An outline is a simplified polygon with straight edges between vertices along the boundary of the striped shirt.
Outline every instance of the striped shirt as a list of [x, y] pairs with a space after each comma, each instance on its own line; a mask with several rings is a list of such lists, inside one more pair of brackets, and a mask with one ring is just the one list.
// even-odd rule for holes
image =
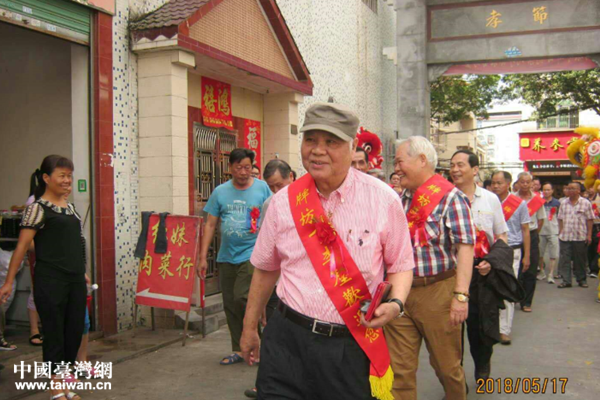
[[563, 228], [559, 235], [559, 239], [562, 241], [585, 241], [587, 237], [587, 220], [594, 220], [594, 216], [591, 204], [586, 198], [579, 197], [574, 206], [569, 199], [561, 203], [558, 214], [558, 219], [562, 221]]
[[[475, 241], [475, 229], [468, 199], [459, 189], [453, 188], [440, 202], [427, 218], [426, 227], [429, 245], [425, 247], [418, 247], [414, 249], [414, 257], [416, 266], [415, 275], [419, 277], [436, 275], [456, 267], [457, 258], [455, 244], [468, 244], [473, 245]], [[405, 190], [402, 197], [403, 206], [408, 209], [412, 201], [413, 192]]]
[[[332, 223], [363, 276], [372, 295], [383, 278], [385, 266], [388, 273], [396, 273], [413, 269], [414, 265], [407, 221], [399, 197], [391, 188], [381, 181], [351, 168], [343, 184], [326, 198], [320, 194], [320, 200], [326, 214], [331, 214]], [[343, 324], [343, 321], [324, 289], [318, 277], [296, 230], [288, 198], [287, 186], [272, 197], [251, 258], [251, 263], [258, 269], [269, 271], [280, 270], [281, 274], [276, 293], [284, 303], [293, 309], [307, 316], [328, 322]]]

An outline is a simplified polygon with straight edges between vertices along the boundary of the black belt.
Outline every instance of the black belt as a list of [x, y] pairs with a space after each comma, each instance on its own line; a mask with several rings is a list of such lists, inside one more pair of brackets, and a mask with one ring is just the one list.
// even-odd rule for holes
[[278, 304], [277, 308], [283, 317], [300, 326], [316, 334], [331, 337], [346, 337], [351, 335], [349, 329], [344, 325], [326, 322], [305, 316], [292, 309], [280, 301]]
[[521, 249], [523, 248], [523, 244], [518, 244], [520, 245], [511, 245], [510, 247], [514, 249]]

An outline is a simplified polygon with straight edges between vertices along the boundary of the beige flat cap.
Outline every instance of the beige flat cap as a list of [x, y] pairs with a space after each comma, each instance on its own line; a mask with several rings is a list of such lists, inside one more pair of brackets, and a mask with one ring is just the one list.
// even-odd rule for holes
[[314, 130], [319, 130], [328, 132], [338, 137], [347, 142], [351, 141], [356, 137], [360, 121], [357, 115], [349, 108], [340, 104], [317, 102], [309, 107], [306, 112], [304, 122], [300, 132], [304, 132]]

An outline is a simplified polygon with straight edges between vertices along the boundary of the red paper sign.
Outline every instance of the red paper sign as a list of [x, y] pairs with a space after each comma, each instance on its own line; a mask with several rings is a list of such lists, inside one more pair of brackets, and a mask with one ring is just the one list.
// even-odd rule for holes
[[244, 147], [251, 150], [255, 152], [255, 164], [261, 167], [261, 122], [252, 120], [246, 119], [244, 121]]
[[568, 146], [573, 139], [579, 139], [580, 135], [576, 134], [572, 130], [568, 131], [540, 132], [535, 132], [519, 133], [520, 140], [519, 144], [520, 154], [520, 159], [523, 161], [548, 160], [568, 160], [566, 150]]
[[201, 89], [202, 99], [201, 111], [204, 125], [214, 127], [223, 127], [233, 131], [233, 121], [231, 105], [231, 85], [202, 76], [201, 81], [202, 91]]
[[136, 304], [154, 307], [186, 311], [190, 311], [191, 299], [194, 285], [196, 264], [199, 251], [200, 218], [196, 216], [183, 216], [169, 215], [166, 219], [167, 252], [163, 254], [155, 254], [155, 247], [159, 225], [159, 218], [158, 213], [150, 216], [145, 257], [141, 260], [138, 273], [138, 281], [136, 293]]

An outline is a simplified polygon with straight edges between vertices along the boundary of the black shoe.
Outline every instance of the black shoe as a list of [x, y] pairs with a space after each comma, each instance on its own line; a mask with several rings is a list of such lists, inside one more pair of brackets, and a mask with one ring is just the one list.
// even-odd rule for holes
[[563, 288], [571, 288], [572, 286], [572, 284], [566, 283], [562, 282], [564, 283], [562, 283], [556, 287], [560, 289]]
[[251, 388], [253, 389], [249, 389], [245, 390], [244, 395], [249, 398], [257, 398], [257, 393], [256, 388]]
[[485, 364], [480, 366], [476, 366], [475, 371], [475, 381], [478, 383], [479, 379], [483, 379], [485, 381], [489, 378], [491, 370], [491, 363], [489, 362]]

